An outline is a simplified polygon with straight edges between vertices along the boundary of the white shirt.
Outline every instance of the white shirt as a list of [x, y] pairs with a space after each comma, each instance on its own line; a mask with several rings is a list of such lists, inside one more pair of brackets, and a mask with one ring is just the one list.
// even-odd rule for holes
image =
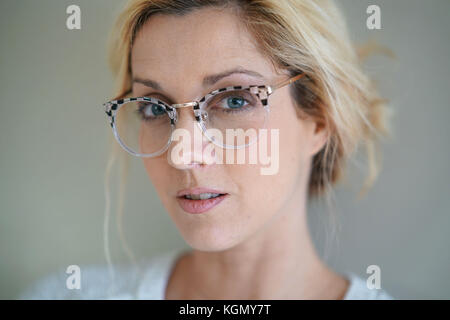
[[[185, 249], [177, 249], [156, 256], [143, 263], [143, 277], [138, 276], [136, 269], [131, 266], [121, 265], [114, 267], [114, 274], [113, 279], [107, 266], [102, 265], [96, 266], [80, 266], [80, 289], [68, 289], [66, 283], [71, 274], [66, 274], [66, 270], [62, 270], [39, 280], [22, 293], [19, 299], [84, 299], [96, 299], [100, 300], [109, 299], [127, 299], [164, 300], [166, 287], [173, 267], [178, 257], [184, 254]], [[345, 295], [344, 300], [360, 300], [393, 299], [388, 293], [381, 289], [368, 289], [365, 281], [354, 273], [345, 273], [346, 278], [351, 282], [349, 288]]]

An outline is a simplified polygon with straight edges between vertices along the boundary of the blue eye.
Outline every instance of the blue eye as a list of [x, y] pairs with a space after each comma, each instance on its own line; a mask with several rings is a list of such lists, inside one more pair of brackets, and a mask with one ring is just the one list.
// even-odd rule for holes
[[260, 105], [258, 97], [246, 90], [232, 90], [216, 93], [211, 99], [206, 102], [206, 108], [211, 114], [218, 114], [218, 112], [225, 114], [236, 114], [242, 112], [248, 112], [253, 110]]
[[161, 106], [156, 104], [152, 104], [151, 112], [152, 110], [152, 112], [155, 116], [164, 114], [165, 112], [165, 108]]
[[151, 103], [145, 103], [139, 105], [138, 112], [140, 114], [143, 119], [151, 119], [165, 114], [166, 112], [165, 108], [162, 106], [157, 104]]
[[244, 106], [246, 100], [241, 97], [229, 97], [227, 100], [227, 106], [232, 109], [240, 108]]

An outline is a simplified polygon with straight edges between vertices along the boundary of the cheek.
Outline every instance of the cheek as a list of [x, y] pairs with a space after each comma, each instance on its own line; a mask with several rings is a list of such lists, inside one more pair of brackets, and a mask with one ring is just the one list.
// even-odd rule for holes
[[148, 159], [143, 158], [143, 163], [148, 176], [154, 186], [156, 191], [161, 199], [165, 196], [166, 192], [169, 188], [170, 182], [170, 167], [165, 156], [161, 156], [152, 159]]
[[283, 170], [294, 174], [300, 171], [304, 168], [309, 159], [309, 143], [311, 138], [305, 121], [299, 118], [298, 111], [289, 96], [285, 97], [274, 102], [274, 106], [271, 112], [269, 124], [272, 129], [279, 129], [279, 141], [280, 165], [280, 172]]
[[[308, 142], [310, 138], [307, 128], [303, 120], [299, 119], [294, 106], [289, 98], [273, 101], [270, 113], [268, 127], [270, 133], [270, 130], [278, 129], [279, 135], [278, 141], [270, 141], [270, 145], [271, 150], [278, 150], [279, 164], [279, 169], [276, 175], [270, 176], [261, 176], [259, 184], [265, 187], [265, 199], [270, 199], [275, 203], [279, 203], [280, 199], [284, 201], [296, 188], [301, 187], [301, 183], [306, 183], [309, 167]], [[274, 148], [276, 143], [279, 148]]]
[[[297, 117], [297, 113], [289, 99], [274, 101], [270, 111], [267, 132], [268, 139], [267, 154], [270, 158], [270, 164], [264, 165], [241, 165], [229, 166], [228, 173], [238, 184], [242, 197], [240, 197], [240, 211], [242, 216], [248, 216], [258, 221], [267, 220], [286, 205], [289, 196], [299, 188], [303, 188], [302, 183], [306, 183], [309, 168], [308, 163], [308, 133], [302, 120]], [[274, 163], [278, 161], [278, 170], [272, 175], [261, 175], [261, 168], [276, 167]], [[278, 139], [272, 139], [271, 130], [278, 130]]]

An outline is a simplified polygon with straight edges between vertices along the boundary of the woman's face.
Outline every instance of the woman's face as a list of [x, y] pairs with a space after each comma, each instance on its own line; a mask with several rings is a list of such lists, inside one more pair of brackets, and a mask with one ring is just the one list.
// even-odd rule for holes
[[[325, 143], [324, 134], [318, 130], [312, 120], [299, 117], [289, 93], [289, 85], [275, 91], [269, 98], [270, 111], [266, 129], [279, 129], [279, 139], [269, 140], [267, 150], [278, 150], [278, 156], [272, 152], [272, 162], [277, 156], [279, 163], [276, 174], [264, 175], [260, 172], [267, 164], [212, 164], [196, 164], [200, 156], [195, 151], [189, 156], [192, 163], [180, 164], [170, 159], [171, 152], [175, 146], [183, 141], [173, 142], [167, 152], [155, 158], [142, 158], [147, 172], [163, 204], [187, 243], [194, 249], [208, 251], [225, 250], [245, 241], [267, 226], [273, 225], [278, 217], [303, 206], [311, 158]], [[250, 34], [241, 26], [237, 17], [231, 13], [209, 8], [195, 11], [182, 17], [163, 15], [156, 15], [150, 18], [137, 35], [132, 52], [132, 68], [133, 78], [150, 79], [157, 82], [161, 88], [157, 90], [141, 83], [133, 82], [133, 96], [154, 96], [170, 103], [182, 103], [197, 100], [213, 90], [234, 85], [269, 85], [289, 77], [276, 72], [269, 60], [258, 51]], [[215, 206], [201, 213], [190, 213], [182, 203], [190, 202], [192, 208], [195, 200], [179, 199], [178, 194], [183, 191], [194, 193], [203, 191], [199, 188], [214, 190], [221, 194], [225, 194]], [[200, 135], [191, 107], [178, 109], [177, 128], [187, 129], [206, 148], [210, 142]], [[204, 77], [234, 69], [238, 67], [260, 73], [263, 78], [241, 73], [235, 73], [220, 79], [216, 83], [203, 86]], [[255, 148], [256, 144], [247, 148], [246, 157]], [[216, 200], [203, 200], [203, 204]]]

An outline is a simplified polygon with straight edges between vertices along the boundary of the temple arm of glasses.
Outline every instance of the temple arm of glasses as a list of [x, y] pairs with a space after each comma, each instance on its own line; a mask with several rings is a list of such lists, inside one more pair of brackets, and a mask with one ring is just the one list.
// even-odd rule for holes
[[303, 73], [301, 73], [298, 75], [283, 81], [271, 87], [275, 90], [289, 84], [294, 82], [306, 75]]

